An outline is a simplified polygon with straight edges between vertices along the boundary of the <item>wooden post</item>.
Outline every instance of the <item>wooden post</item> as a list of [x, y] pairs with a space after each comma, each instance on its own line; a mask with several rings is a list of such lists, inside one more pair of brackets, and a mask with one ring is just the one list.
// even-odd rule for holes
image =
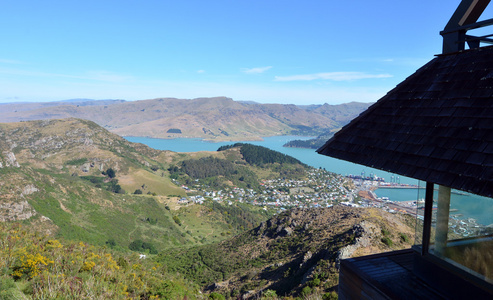
[[451, 192], [451, 188], [439, 185], [439, 190], [438, 196], [437, 219], [436, 225], [435, 246], [435, 253], [440, 256], [444, 254], [445, 249], [447, 245], [448, 225], [449, 218], [450, 204]]
[[422, 243], [421, 254], [424, 255], [428, 253], [430, 241], [431, 230], [432, 214], [433, 202], [434, 184], [431, 182], [426, 182], [425, 204], [424, 213], [423, 233], [422, 238]]

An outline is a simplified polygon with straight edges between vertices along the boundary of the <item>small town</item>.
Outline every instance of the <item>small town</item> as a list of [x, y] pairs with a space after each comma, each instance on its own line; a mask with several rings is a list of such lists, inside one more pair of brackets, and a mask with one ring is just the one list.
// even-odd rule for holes
[[[280, 178], [279, 179], [263, 180], [260, 184], [261, 187], [259, 191], [234, 187], [221, 190], [217, 190], [211, 191], [209, 187], [202, 185], [198, 183], [192, 186], [181, 185], [187, 192], [191, 196], [185, 197], [179, 200], [179, 204], [187, 204], [191, 202], [201, 204], [206, 198], [210, 200], [230, 203], [237, 202], [267, 207], [276, 207], [282, 210], [293, 207], [329, 207], [338, 203], [353, 203], [358, 197], [358, 191], [351, 180], [342, 176], [319, 169], [314, 168], [309, 171], [307, 180], [296, 180]], [[173, 181], [178, 184], [178, 181]]]
[[[292, 208], [319, 208], [337, 205], [356, 207], [375, 207], [391, 213], [402, 213], [414, 216], [421, 220], [423, 219], [424, 200], [412, 201], [393, 201], [385, 197], [377, 197], [373, 190], [381, 188], [417, 189], [419, 186], [384, 181], [382, 178], [374, 176], [367, 177], [348, 175], [348, 177], [329, 172], [323, 169], [312, 168], [308, 173], [308, 180], [297, 180], [281, 178], [261, 181], [261, 191], [236, 187], [210, 191], [210, 187], [200, 184], [197, 180], [196, 184], [190, 186], [182, 185], [176, 180], [172, 180], [187, 191], [188, 197], [182, 197], [177, 203], [181, 205], [202, 204], [207, 199], [232, 205], [236, 202], [245, 203], [263, 207], [264, 209], [275, 208], [280, 212]], [[450, 220], [450, 227], [452, 232], [461, 236], [474, 236], [485, 230], [487, 226], [479, 224], [474, 218], [464, 216], [460, 214], [452, 214]]]

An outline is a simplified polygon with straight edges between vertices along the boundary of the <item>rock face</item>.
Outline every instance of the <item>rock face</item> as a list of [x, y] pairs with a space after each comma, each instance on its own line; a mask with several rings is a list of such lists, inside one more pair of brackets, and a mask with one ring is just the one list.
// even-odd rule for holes
[[0, 203], [0, 222], [25, 220], [30, 218], [36, 214], [35, 210], [32, 207], [26, 200], [18, 202], [14, 202]]
[[[5, 163], [5, 167], [20, 167], [19, 163], [17, 161], [15, 156], [13, 152], [8, 151], [4, 151], [2, 154], [4, 155]], [[1, 161], [0, 164], [0, 168], [2, 168], [3, 167]]]
[[24, 196], [32, 194], [39, 191], [33, 184], [28, 184], [30, 185], [26, 185], [23, 190], [21, 196], [24, 197]]
[[91, 165], [90, 163], [86, 163], [81, 166], [81, 171], [86, 173], [89, 172]]
[[355, 236], [354, 243], [346, 246], [339, 250], [337, 260], [337, 265], [339, 265], [340, 260], [343, 259], [350, 258], [356, 250], [362, 247], [367, 247], [371, 245], [371, 242], [374, 237], [373, 231], [374, 233], [376, 230], [376, 225], [367, 221], [364, 221], [355, 225], [352, 229], [352, 234]]

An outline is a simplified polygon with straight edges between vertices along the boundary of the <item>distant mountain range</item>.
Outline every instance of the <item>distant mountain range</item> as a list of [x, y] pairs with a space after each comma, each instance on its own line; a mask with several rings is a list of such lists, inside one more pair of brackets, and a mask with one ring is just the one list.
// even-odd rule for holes
[[9, 103], [1, 105], [0, 122], [15, 122], [35, 120], [68, 118], [73, 117], [93, 121], [107, 129], [122, 136], [141, 136], [157, 138], [175, 138], [179, 137], [194, 138], [201, 138], [209, 140], [257, 140], [264, 136], [283, 135], [309, 135], [316, 136], [337, 130], [366, 109], [371, 104], [354, 102], [338, 105], [309, 105], [303, 106], [280, 104], [262, 104], [244, 101], [237, 101], [224, 97], [188, 99], [164, 98], [136, 101], [76, 99], [54, 102], [20, 103]]

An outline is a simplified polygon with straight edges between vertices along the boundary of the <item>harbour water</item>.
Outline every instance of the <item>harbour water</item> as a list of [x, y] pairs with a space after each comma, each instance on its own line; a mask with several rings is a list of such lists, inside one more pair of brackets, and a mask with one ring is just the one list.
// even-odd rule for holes
[[[450, 205], [451, 215], [456, 215], [459, 219], [472, 218], [476, 219], [479, 224], [486, 225], [493, 224], [493, 199], [476, 195], [461, 192], [459, 193], [453, 190], [452, 192]], [[379, 197], [387, 197], [393, 201], [417, 201], [425, 198], [425, 192], [424, 183], [420, 182], [420, 188], [410, 189], [402, 189], [382, 188], [376, 189], [375, 194]], [[439, 193], [435, 189], [434, 198], [437, 199]]]
[[[298, 139], [309, 139], [312, 137], [286, 136], [275, 136], [271, 137], [267, 137], [262, 141], [247, 141], [243, 142], [262, 146], [294, 157], [306, 164], [318, 168], [324, 168], [329, 171], [340, 174], [345, 176], [352, 175], [376, 176], [381, 177], [386, 181], [420, 186], [423, 188], [405, 189], [399, 189], [379, 188], [375, 192], [378, 197], [387, 197], [392, 201], [417, 201], [424, 198], [424, 183], [414, 179], [394, 174], [318, 154], [314, 149], [294, 148], [283, 147], [284, 144], [291, 140]], [[466, 217], [473, 217], [481, 224], [486, 225], [493, 224], [493, 199], [474, 195], [452, 194], [451, 209], [456, 210], [456, 214]], [[236, 142], [209, 142], [198, 139], [189, 139], [185, 138], [171, 139], [157, 139], [141, 137], [126, 137], [126, 139], [132, 142], [143, 143], [155, 149], [182, 152], [215, 151], [221, 146], [232, 144]]]
[[[316, 153], [314, 149], [294, 148], [283, 147], [284, 144], [292, 140], [299, 139], [309, 139], [313, 137], [285, 136], [274, 136], [272, 137], [265, 137], [263, 141], [247, 141], [243, 142], [262, 146], [294, 157], [306, 164], [318, 168], [324, 168], [329, 171], [343, 175], [361, 175], [368, 176], [373, 175], [384, 178], [388, 182], [392, 181], [409, 184], [418, 184], [417, 180], [389, 173], [383, 171], [322, 155]], [[125, 137], [128, 141], [146, 144], [154, 149], [165, 150], [169, 150], [177, 152], [215, 151], [221, 146], [233, 144], [236, 142], [209, 142], [198, 139], [189, 139], [185, 138], [171, 139], [157, 139], [141, 137]]]

